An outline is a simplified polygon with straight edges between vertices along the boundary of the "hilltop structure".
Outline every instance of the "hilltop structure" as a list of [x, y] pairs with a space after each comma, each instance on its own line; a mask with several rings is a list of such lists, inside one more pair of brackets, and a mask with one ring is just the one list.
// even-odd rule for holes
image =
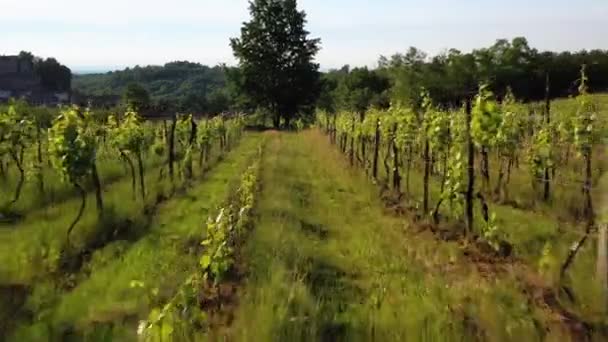
[[70, 91], [52, 91], [43, 85], [40, 77], [35, 73], [33, 60], [16, 56], [0, 56], [0, 102], [5, 102], [12, 98], [22, 98], [33, 104], [42, 105], [53, 105], [69, 103], [70, 99]]

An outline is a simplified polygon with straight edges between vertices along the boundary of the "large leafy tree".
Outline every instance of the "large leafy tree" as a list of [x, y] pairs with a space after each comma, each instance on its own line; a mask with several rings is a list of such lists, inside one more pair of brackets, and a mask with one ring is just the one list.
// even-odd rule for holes
[[150, 105], [150, 97], [148, 91], [141, 85], [137, 83], [130, 83], [127, 87], [123, 96], [125, 103], [129, 106], [134, 110], [138, 111]]
[[319, 65], [314, 62], [314, 56], [319, 50], [320, 39], [309, 39], [309, 32], [305, 30], [306, 18], [305, 12], [297, 10], [297, 0], [252, 0], [250, 4], [251, 20], [243, 25], [240, 38], [231, 38], [231, 45], [240, 67], [238, 86], [241, 92], [247, 95], [256, 106], [266, 109], [272, 114], [274, 126], [278, 128], [282, 118], [288, 126], [289, 121], [299, 113], [311, 108], [318, 94], [319, 72]]

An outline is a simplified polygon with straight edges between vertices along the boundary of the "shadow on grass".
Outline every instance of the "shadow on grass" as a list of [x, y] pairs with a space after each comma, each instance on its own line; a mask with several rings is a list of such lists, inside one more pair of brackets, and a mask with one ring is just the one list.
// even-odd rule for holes
[[88, 262], [95, 251], [100, 249], [115, 241], [126, 241], [130, 243], [137, 241], [147, 232], [151, 222], [152, 215], [142, 215], [134, 217], [127, 217], [120, 215], [114, 207], [111, 206], [106, 208], [95, 227], [95, 234], [89, 234], [90, 238], [82, 248], [74, 248], [66, 247], [61, 256], [61, 271], [68, 273], [74, 273], [79, 271], [86, 262]]
[[321, 224], [308, 222], [307, 220], [300, 220], [300, 225], [301, 229], [305, 234], [314, 236], [315, 237], [321, 240], [326, 240], [329, 236], [329, 231], [325, 226]]
[[[351, 336], [356, 336], [355, 327], [352, 320], [347, 316], [350, 308], [359, 304], [363, 299], [363, 291], [355, 285], [355, 275], [350, 273], [327, 261], [320, 258], [308, 258], [304, 263], [304, 283], [317, 303], [318, 310], [310, 322], [315, 328], [315, 339], [319, 341], [342, 341], [349, 340]], [[291, 309], [297, 312], [297, 309]]]

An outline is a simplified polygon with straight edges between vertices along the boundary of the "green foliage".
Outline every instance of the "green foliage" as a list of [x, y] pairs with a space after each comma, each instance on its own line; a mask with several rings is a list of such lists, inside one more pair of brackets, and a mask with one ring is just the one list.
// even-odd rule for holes
[[554, 156], [553, 147], [551, 141], [552, 131], [550, 127], [544, 127], [536, 132], [529, 149], [528, 160], [530, 164], [530, 171], [534, 180], [537, 181], [541, 179], [545, 170], [553, 165]]
[[593, 81], [593, 90], [602, 91], [608, 88], [608, 79], [605, 75], [608, 68], [608, 52], [598, 49], [589, 51], [571, 52], [562, 52], [540, 51], [530, 46], [525, 37], [516, 37], [510, 41], [500, 38], [491, 46], [481, 48], [465, 53], [453, 48], [432, 57], [415, 47], [411, 47], [404, 53], [398, 53], [388, 57], [380, 57], [378, 69], [390, 79], [392, 86], [390, 93], [392, 102], [403, 102], [415, 107], [419, 104], [420, 89], [424, 88], [428, 90], [434, 102], [443, 106], [456, 106], [472, 93], [480, 83], [486, 84], [501, 98], [511, 89], [518, 98], [527, 101], [544, 99], [546, 75], [550, 77], [550, 97], [564, 97], [572, 94], [572, 84], [578, 78], [580, 65], [585, 64], [589, 65], [588, 71]]
[[130, 83], [127, 87], [123, 95], [124, 101], [131, 110], [138, 111], [149, 106], [150, 104], [150, 97], [148, 92], [142, 85], [135, 83]]
[[410, 108], [401, 105], [392, 106], [389, 110], [390, 115], [392, 116], [397, 124], [397, 129], [395, 135], [395, 142], [401, 151], [408, 147], [413, 147], [417, 140], [418, 134], [418, 120], [415, 112]]
[[150, 135], [146, 133], [146, 128], [136, 112], [132, 111], [128, 111], [124, 115], [119, 123], [113, 115], [109, 118], [107, 126], [109, 130], [110, 140], [113, 146], [119, 150], [129, 152], [135, 154], [141, 153], [145, 151], [150, 142]]
[[475, 100], [475, 105], [472, 112], [471, 133], [473, 140], [478, 147], [493, 147], [497, 137], [502, 120], [499, 106], [494, 99], [492, 92], [488, 90], [488, 85], [481, 85]]
[[579, 88], [578, 87], [579, 94], [576, 99], [578, 104], [578, 109], [574, 117], [574, 122], [573, 126], [574, 130], [574, 144], [581, 155], [590, 155], [593, 144], [598, 141], [597, 117], [595, 105], [592, 98], [588, 92], [588, 79], [584, 65], [581, 71], [581, 76]]
[[384, 108], [388, 107], [388, 90], [390, 86], [389, 81], [386, 77], [376, 70], [370, 70], [366, 67], [362, 68], [355, 68], [351, 70], [347, 65], [343, 68], [338, 70], [332, 70], [322, 75], [321, 83], [322, 85], [322, 92], [317, 104], [320, 108], [332, 111], [340, 110], [353, 111], [359, 113], [364, 112], [371, 107]]
[[243, 175], [235, 195], [225, 207], [221, 209], [215, 219], [209, 218], [206, 225], [205, 237], [201, 243], [204, 249], [199, 261], [199, 268], [184, 282], [175, 296], [161, 309], [152, 309], [147, 320], [139, 323], [138, 334], [145, 341], [189, 339], [196, 335], [196, 328], [205, 328], [207, 324], [207, 314], [201, 310], [199, 299], [201, 289], [216, 286], [231, 268], [234, 262], [234, 246], [241, 238], [250, 219], [251, 211], [255, 203], [255, 194], [257, 187], [260, 161], [256, 160]]
[[4, 110], [0, 111], [0, 156], [7, 154], [16, 154], [30, 143], [33, 138], [34, 132], [34, 125], [31, 117], [28, 117], [26, 112], [24, 112], [23, 104], [18, 103], [14, 103]]
[[60, 64], [55, 58], [48, 58], [46, 59], [40, 59], [35, 62], [34, 67], [35, 72], [40, 78], [42, 85], [50, 90], [67, 92], [71, 90], [72, 76], [71, 70], [67, 66]]
[[197, 63], [183, 62], [172, 62], [161, 66], [152, 66], [128, 68], [124, 70], [98, 74], [76, 75], [73, 82], [73, 87], [76, 92], [86, 95], [96, 96], [111, 95], [123, 95], [130, 84], [134, 83], [142, 85], [149, 93], [151, 102], [165, 105], [169, 105], [170, 109], [181, 110], [186, 112], [207, 113], [215, 114], [229, 109], [232, 105], [232, 92], [227, 89], [226, 78], [226, 69], [221, 66], [209, 67]]
[[257, 107], [264, 108], [272, 112], [274, 125], [277, 129], [282, 118], [286, 123], [295, 118], [297, 113], [310, 110], [318, 94], [319, 65], [313, 62], [314, 57], [319, 49], [319, 40], [307, 38], [309, 34], [305, 29], [305, 12], [298, 11], [296, 0], [275, 1], [271, 0], [255, 0], [250, 3], [251, 20], [243, 24], [240, 37], [231, 39], [231, 45], [235, 56], [239, 62], [239, 80], [235, 83], [242, 93], [247, 95]]
[[514, 96], [509, 89], [501, 104], [502, 119], [498, 128], [494, 142], [495, 145], [501, 154], [506, 155], [513, 155], [523, 141], [523, 135], [524, 121], [522, 117], [524, 110], [524, 106], [517, 102]]
[[55, 120], [49, 131], [49, 150], [52, 162], [55, 168], [63, 175], [65, 179], [74, 184], [82, 184], [85, 177], [91, 174], [96, 157], [97, 146], [98, 142], [95, 135], [95, 126], [92, 120], [91, 112], [74, 107], [63, 109], [60, 115]]
[[502, 231], [497, 224], [496, 215], [495, 213], [490, 213], [488, 220], [485, 224], [481, 226], [481, 231], [483, 239], [496, 251], [500, 251], [500, 243], [504, 238], [502, 235]]
[[450, 206], [450, 211], [454, 217], [459, 219], [463, 217], [464, 213], [465, 198], [464, 196], [467, 179], [466, 140], [466, 123], [463, 111], [452, 113], [450, 120], [450, 130], [452, 143], [449, 152], [449, 156], [446, 177], [444, 184], [444, 190], [441, 196], [442, 199], [447, 200]]
[[[60, 64], [55, 58], [43, 58], [35, 57], [31, 52], [21, 51], [18, 56], [20, 64], [19, 69], [23, 67], [23, 64], [27, 65], [29, 64], [33, 69], [34, 74], [39, 78], [42, 85], [48, 90], [66, 92], [71, 90], [72, 73], [70, 69], [64, 65]], [[22, 68], [20, 72], [24, 72]]]

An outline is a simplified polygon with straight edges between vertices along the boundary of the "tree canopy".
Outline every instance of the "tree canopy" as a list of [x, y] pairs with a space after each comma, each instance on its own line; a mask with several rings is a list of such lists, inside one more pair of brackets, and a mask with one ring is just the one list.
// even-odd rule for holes
[[236, 76], [236, 87], [251, 100], [254, 105], [268, 110], [273, 115], [273, 123], [276, 128], [280, 125], [280, 120], [284, 119], [286, 124], [299, 113], [308, 111], [314, 103], [318, 94], [319, 65], [314, 62], [314, 58], [319, 49], [320, 40], [308, 38], [309, 32], [305, 29], [306, 13], [298, 10], [296, 0], [255, 0], [250, 2], [250, 9], [251, 20], [243, 24], [240, 37], [231, 39], [231, 45], [235, 56], [238, 60], [240, 71]]
[[138, 111], [150, 105], [150, 97], [148, 91], [144, 87], [137, 83], [130, 83], [127, 87], [124, 96], [124, 101], [132, 110]]
[[75, 75], [74, 80], [74, 90], [82, 94], [92, 96], [123, 95], [130, 83], [138, 83], [147, 90], [150, 95], [150, 102], [171, 106], [178, 110], [200, 113], [217, 113], [229, 109], [229, 104], [224, 96], [232, 96], [226, 92], [226, 83], [225, 68], [221, 66], [212, 67], [190, 62], [181, 61], [168, 63], [163, 66], [151, 66], [127, 68], [125, 70], [109, 72], [104, 74]]
[[34, 74], [40, 78], [41, 85], [50, 90], [55, 91], [68, 91], [71, 89], [72, 75], [71, 70], [66, 66], [60, 63], [54, 58], [43, 58], [34, 56], [31, 52], [21, 51], [18, 56], [20, 61], [26, 61], [32, 65]]

